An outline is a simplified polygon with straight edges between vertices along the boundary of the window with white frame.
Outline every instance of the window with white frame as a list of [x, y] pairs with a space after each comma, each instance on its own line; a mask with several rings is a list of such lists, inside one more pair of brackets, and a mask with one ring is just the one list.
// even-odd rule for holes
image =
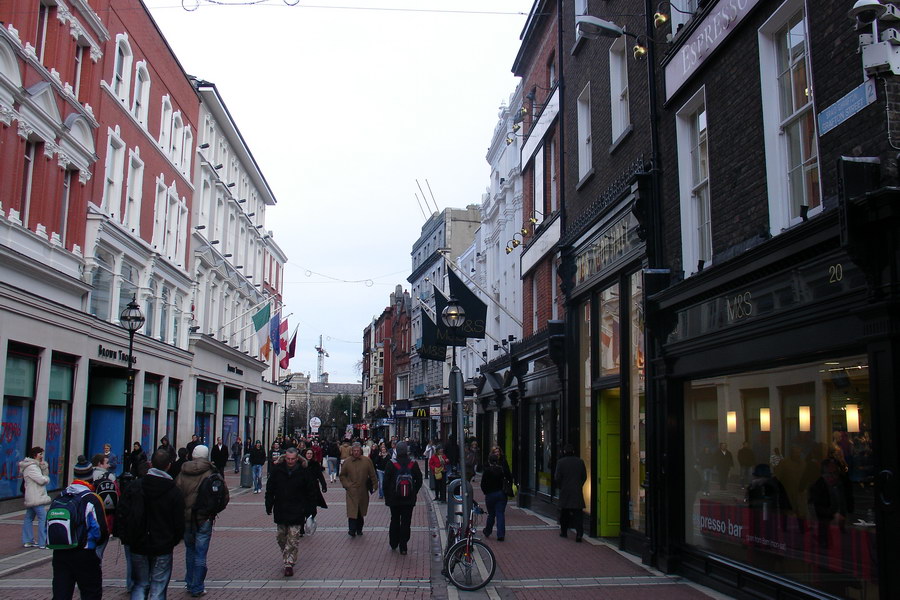
[[556, 140], [552, 138], [549, 143], [549, 160], [548, 171], [550, 180], [549, 193], [549, 214], [554, 213], [558, 208], [558, 188], [557, 172], [556, 168], [557, 162], [556, 155], [557, 153]]
[[68, 228], [67, 227], [69, 219], [69, 211], [71, 200], [72, 185], [78, 172], [71, 169], [65, 169], [63, 176], [63, 186], [59, 210], [58, 233], [61, 244], [65, 249], [66, 245]]
[[551, 279], [550, 283], [551, 295], [551, 318], [555, 320], [559, 319], [558, 294], [558, 281], [557, 277], [558, 273], [556, 259], [551, 262]]
[[160, 309], [159, 332], [158, 339], [163, 342], [168, 342], [169, 338], [169, 333], [168, 331], [170, 323], [169, 319], [170, 311], [170, 288], [164, 284], [161, 287], [160, 303], [159, 301]]
[[190, 126], [186, 125], [184, 128], [183, 142], [182, 155], [180, 161], [181, 171], [185, 176], [190, 176], [193, 150], [193, 137]]
[[176, 165], [180, 165], [182, 157], [183, 141], [183, 135], [184, 135], [182, 118], [180, 112], [176, 112], [173, 116], [172, 121], [172, 126], [169, 153], [169, 157]]
[[531, 279], [532, 313], [532, 333], [537, 332], [538, 330], [538, 304], [539, 298], [537, 277], [535, 273]]
[[712, 258], [711, 219], [711, 201], [709, 189], [709, 160], [707, 126], [707, 115], [705, 105], [705, 89], [700, 89], [676, 114], [676, 125], [682, 242], [683, 269], [688, 276], [711, 264]]
[[72, 79], [73, 93], [76, 99], [80, 99], [80, 92], [83, 67], [83, 62], [85, 54], [85, 46], [76, 42], [74, 49], [73, 77]]
[[137, 121], [146, 128], [147, 125], [151, 80], [144, 61], [140, 61], [136, 67], [134, 97], [132, 107], [132, 114]]
[[122, 103], [128, 106], [128, 101], [133, 55], [127, 36], [123, 34], [117, 36], [114, 70], [111, 87], [114, 94]]
[[699, 0], [672, 0], [668, 3], [671, 10], [670, 15], [672, 30], [673, 34], [677, 34], [690, 20], [698, 10]]
[[124, 172], [125, 150], [125, 144], [118, 136], [117, 132], [109, 129], [108, 136], [107, 153], [105, 167], [105, 182], [101, 209], [113, 217], [119, 212], [121, 203]]
[[148, 291], [145, 306], [145, 315], [144, 334], [153, 338], [156, 322], [156, 315], [158, 286], [155, 278], [151, 277], [148, 284]]
[[21, 209], [21, 218], [26, 227], [29, 225], [30, 210], [35, 166], [39, 143], [28, 141], [25, 145], [23, 159], [22, 195], [20, 203]]
[[167, 199], [167, 204], [165, 220], [164, 254], [169, 260], [180, 261], [184, 243], [182, 231], [186, 222], [186, 217], [187, 213], [185, 201], [178, 197], [175, 187], [173, 186], [168, 190]]
[[35, 52], [38, 59], [43, 65], [44, 56], [44, 52], [46, 45], [46, 40], [48, 23], [50, 19], [50, 15], [51, 7], [42, 2], [39, 5], [37, 29], [35, 41]]
[[616, 142], [625, 132], [630, 124], [629, 93], [625, 37], [620, 37], [613, 42], [609, 49], [610, 69], [611, 134], [612, 142]]
[[156, 184], [156, 190], [154, 202], [154, 216], [153, 227], [152, 244], [154, 248], [161, 252], [164, 250], [165, 229], [167, 201], [167, 188], [164, 181], [158, 178]]
[[144, 165], [139, 153], [139, 147], [129, 153], [130, 155], [126, 188], [126, 206], [123, 215], [123, 225], [128, 229], [137, 234], [140, 234], [140, 217], [142, 194]]
[[810, 214], [822, 211], [817, 142], [812, 83], [809, 74], [809, 52], [807, 40], [807, 25], [803, 0], [788, 0], [777, 9], [759, 31], [761, 85], [765, 136], [767, 179], [769, 197], [770, 231], [776, 233], [802, 221]]
[[112, 293], [114, 258], [109, 252], [97, 249], [94, 258], [95, 265], [92, 277], [92, 285], [90, 305], [90, 313], [103, 320], [109, 320]]
[[543, 213], [546, 209], [544, 205], [544, 192], [545, 188], [544, 169], [544, 149], [543, 146], [535, 152], [533, 167], [534, 199], [533, 206]]
[[120, 315], [131, 301], [136, 298], [139, 285], [139, 268], [126, 260], [122, 260], [120, 269], [119, 296], [117, 314]]
[[172, 140], [172, 122], [173, 110], [171, 102], [168, 96], [164, 96], [162, 100], [162, 105], [160, 125], [159, 143], [159, 147], [168, 153]]
[[591, 107], [590, 86], [589, 82], [579, 95], [577, 99], [577, 121], [578, 165], [579, 180], [587, 176], [590, 172], [592, 168], [591, 118]]

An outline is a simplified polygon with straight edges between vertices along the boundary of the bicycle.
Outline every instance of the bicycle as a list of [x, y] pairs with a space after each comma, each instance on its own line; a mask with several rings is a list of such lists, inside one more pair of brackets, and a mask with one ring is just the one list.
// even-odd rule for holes
[[489, 583], [495, 574], [496, 566], [496, 559], [491, 549], [479, 539], [475, 537], [477, 530], [477, 517], [484, 512], [473, 500], [469, 516], [464, 526], [459, 528], [451, 526], [448, 537], [449, 547], [445, 554], [443, 574], [447, 577], [454, 586], [463, 591], [472, 591], [480, 589]]

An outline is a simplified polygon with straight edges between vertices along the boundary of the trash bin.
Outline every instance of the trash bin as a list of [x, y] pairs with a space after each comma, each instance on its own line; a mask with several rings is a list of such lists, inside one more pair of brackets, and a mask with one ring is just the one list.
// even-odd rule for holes
[[[465, 518], [463, 505], [462, 490], [463, 481], [456, 473], [450, 476], [455, 478], [448, 479], [446, 496], [447, 498], [447, 523], [448, 533], [452, 534], [451, 537], [458, 538], [461, 531], [465, 524]], [[466, 492], [471, 500], [472, 498], [473, 490], [471, 482], [465, 482], [466, 486]], [[448, 539], [448, 543], [452, 544], [456, 539]]]
[[242, 460], [240, 479], [240, 483], [241, 487], [249, 488], [253, 486], [253, 479], [252, 466], [250, 463], [250, 454], [245, 454]]

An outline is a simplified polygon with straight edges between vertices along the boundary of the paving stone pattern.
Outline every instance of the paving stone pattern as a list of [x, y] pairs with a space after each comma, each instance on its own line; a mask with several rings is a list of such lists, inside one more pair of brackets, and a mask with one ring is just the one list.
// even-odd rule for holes
[[[390, 551], [387, 541], [390, 511], [375, 495], [371, 503], [363, 537], [351, 538], [347, 533], [344, 492], [338, 483], [330, 484], [326, 497], [329, 509], [319, 509], [317, 533], [302, 539], [294, 577], [284, 577], [273, 521], [264, 512], [264, 496], [239, 487], [239, 478], [229, 471], [225, 476], [232, 489], [231, 504], [216, 522], [209, 554], [207, 584], [208, 600], [310, 598], [329, 600], [364, 597], [368, 600], [478, 599], [507, 600], [543, 600], [564, 590], [566, 600], [609, 599], [623, 600], [638, 599], [705, 600], [726, 598], [720, 594], [651, 570], [604, 543], [588, 538], [576, 545], [573, 532], [567, 539], [560, 538], [554, 523], [527, 510], [508, 505], [506, 540], [499, 543], [493, 535], [486, 540], [497, 556], [498, 569], [491, 585], [477, 592], [459, 592], [440, 575], [441, 534], [447, 505], [433, 501], [433, 495], [424, 487], [413, 515], [409, 555]], [[51, 551], [22, 548], [19, 542], [23, 511], [0, 516], [0, 597], [20, 600], [43, 599], [51, 597]], [[104, 557], [104, 597], [126, 599], [124, 553], [119, 542], [112, 539]], [[184, 549], [182, 544], [175, 550], [173, 579], [169, 588], [169, 598], [189, 598], [184, 589]], [[476, 500], [484, 504], [476, 480]]]

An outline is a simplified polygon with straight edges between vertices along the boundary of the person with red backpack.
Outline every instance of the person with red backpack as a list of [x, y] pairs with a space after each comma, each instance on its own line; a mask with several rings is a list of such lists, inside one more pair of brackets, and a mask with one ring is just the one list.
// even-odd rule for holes
[[396, 446], [396, 459], [386, 461], [383, 484], [385, 503], [391, 510], [391, 519], [389, 529], [389, 543], [391, 550], [399, 549], [401, 555], [406, 555], [408, 550], [408, 544], [411, 534], [411, 519], [417, 496], [423, 482], [422, 473], [416, 461], [409, 456], [408, 446], [406, 442], [399, 442]]

